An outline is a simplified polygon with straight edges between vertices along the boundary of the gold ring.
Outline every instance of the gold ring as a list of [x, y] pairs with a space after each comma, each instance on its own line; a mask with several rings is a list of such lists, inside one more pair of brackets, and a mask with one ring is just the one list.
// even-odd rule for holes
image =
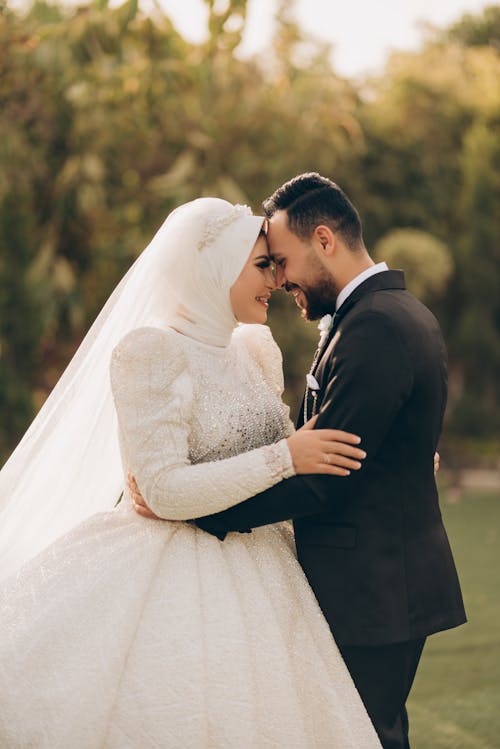
[[324, 456], [324, 462], [329, 465], [330, 463], [330, 461], [329, 454], [325, 453]]

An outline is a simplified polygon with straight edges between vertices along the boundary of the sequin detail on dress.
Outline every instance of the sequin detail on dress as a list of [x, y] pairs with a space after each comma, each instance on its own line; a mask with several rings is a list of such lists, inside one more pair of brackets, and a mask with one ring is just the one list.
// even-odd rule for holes
[[288, 446], [280, 439], [292, 431], [288, 409], [276, 396], [275, 385], [264, 378], [261, 364], [252, 357], [245, 343], [245, 336], [261, 326], [241, 326], [230, 346], [223, 348], [209, 347], [173, 332], [151, 328], [134, 331], [126, 337], [113, 356], [111, 375], [120, 428], [120, 440], [124, 463], [135, 476], [148, 505], [160, 517], [173, 520], [184, 520], [219, 511], [262, 491], [294, 473]]
[[[0, 747], [11, 749], [367, 749], [381, 749], [378, 740], [295, 555], [293, 539], [288, 523], [259, 528], [248, 534], [230, 534], [223, 543], [188, 523], [144, 519], [134, 513], [127, 495], [115, 510], [94, 515], [37, 556], [0, 589]], [[156, 508], [177, 517], [199, 515], [227, 505], [288, 475], [291, 466], [283, 440], [292, 430], [287, 408], [279, 399], [283, 385], [280, 354], [266, 327], [241, 326], [226, 349], [204, 346], [175, 333], [149, 329], [134, 332], [115, 352], [112, 374], [125, 468], [132, 467], [155, 499]]]

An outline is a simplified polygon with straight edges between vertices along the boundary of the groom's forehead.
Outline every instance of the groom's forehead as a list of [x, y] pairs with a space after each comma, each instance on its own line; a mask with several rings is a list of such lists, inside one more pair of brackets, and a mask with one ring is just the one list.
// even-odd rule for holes
[[293, 235], [288, 226], [288, 219], [285, 211], [278, 211], [268, 220], [267, 233], [267, 237], [271, 255], [285, 252], [289, 247], [290, 241]]

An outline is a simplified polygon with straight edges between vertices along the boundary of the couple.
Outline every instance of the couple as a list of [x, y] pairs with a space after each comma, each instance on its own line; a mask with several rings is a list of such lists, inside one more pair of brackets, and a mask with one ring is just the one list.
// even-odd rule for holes
[[[111, 296], [72, 362], [0, 475], [2, 573], [0, 639], [0, 743], [1, 747], [144, 749], [337, 747], [343, 749], [408, 746], [405, 704], [426, 636], [465, 621], [457, 575], [439, 512], [433, 466], [446, 398], [445, 349], [437, 324], [429, 311], [405, 291], [402, 274], [373, 264], [364, 247], [358, 214], [343, 192], [330, 180], [310, 173], [289, 181], [265, 202], [270, 257], [261, 218], [219, 199], [199, 199], [175, 210]], [[300, 429], [295, 433], [281, 398], [283, 385], [280, 353], [265, 323], [268, 298], [277, 284], [292, 292], [309, 320], [334, 312], [308, 378]], [[134, 475], [123, 501], [113, 509], [127, 471]], [[119, 449], [114, 434], [113, 400], [118, 421]], [[294, 518], [295, 542], [286, 523]], [[111, 388], [106, 376], [111, 358]]]

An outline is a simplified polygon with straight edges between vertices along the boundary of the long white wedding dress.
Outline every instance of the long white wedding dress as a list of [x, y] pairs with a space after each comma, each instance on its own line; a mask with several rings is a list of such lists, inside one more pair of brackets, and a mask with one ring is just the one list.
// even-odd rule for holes
[[377, 749], [378, 739], [295, 556], [292, 534], [287, 524], [264, 527], [247, 534], [232, 534], [223, 542], [181, 520], [221, 510], [268, 487], [294, 472], [284, 438], [293, 430], [282, 397], [281, 355], [266, 326], [247, 325], [236, 328], [227, 347], [208, 346], [169, 329], [143, 328], [130, 332], [115, 350], [111, 370], [113, 392], [118, 415], [123, 468], [133, 472], [155, 512], [180, 520], [147, 520], [134, 513], [127, 493], [116, 509], [91, 516], [38, 555], [2, 586], [0, 601], [0, 747], [6, 749], [264, 749], [272, 747], [283, 749]]

